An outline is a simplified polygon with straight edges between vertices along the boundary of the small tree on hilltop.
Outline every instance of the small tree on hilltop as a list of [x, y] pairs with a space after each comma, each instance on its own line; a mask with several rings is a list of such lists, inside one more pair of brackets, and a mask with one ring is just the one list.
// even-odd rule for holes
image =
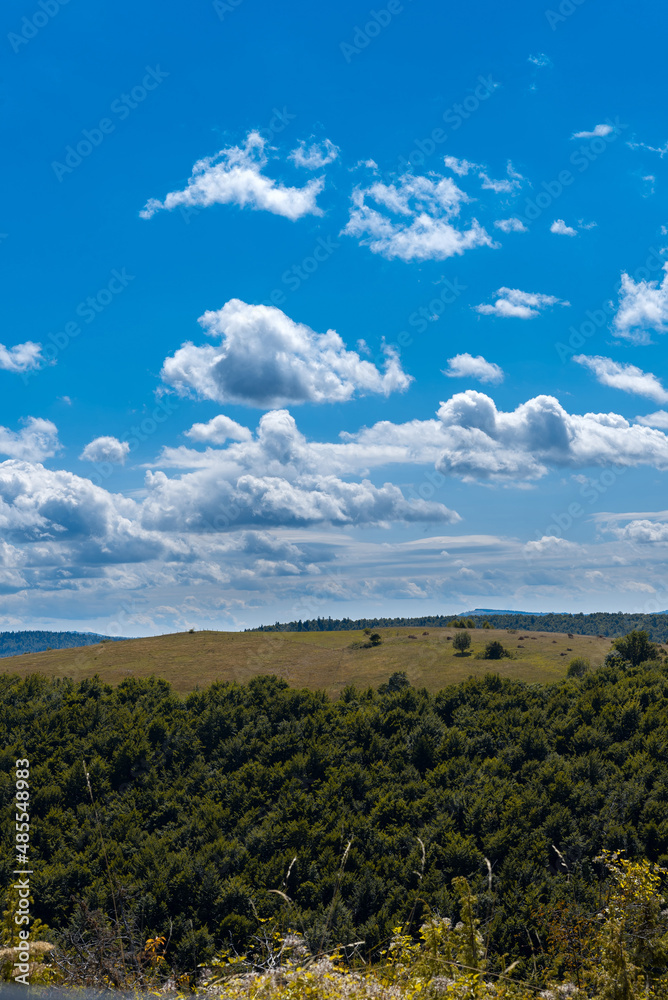
[[391, 693], [395, 693], [402, 690], [407, 687], [410, 687], [410, 682], [405, 672], [401, 671], [402, 672], [394, 672], [389, 678], [387, 683], [379, 686], [378, 690], [380, 694]]
[[612, 644], [624, 660], [635, 666], [647, 660], [654, 660], [659, 658], [659, 651], [657, 645], [649, 641], [649, 637], [646, 631], [634, 630], [623, 637], [614, 640]]
[[471, 637], [467, 631], [461, 631], [453, 637], [453, 647], [462, 655], [467, 651], [471, 644]]
[[504, 657], [508, 657], [510, 654], [500, 642], [496, 640], [492, 640], [486, 646], [484, 656], [485, 659], [500, 659]]
[[576, 657], [571, 660], [568, 666], [567, 675], [570, 678], [574, 677], [581, 678], [590, 668], [590, 662], [587, 658], [581, 657]]

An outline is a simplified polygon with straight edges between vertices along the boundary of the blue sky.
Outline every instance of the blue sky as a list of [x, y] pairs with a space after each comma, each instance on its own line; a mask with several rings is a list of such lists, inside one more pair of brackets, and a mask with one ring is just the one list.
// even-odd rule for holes
[[664, 610], [667, 535], [668, 387], [664, 358], [668, 313], [664, 40], [668, 16], [661, 5], [595, 2], [444, 5], [429, 1], [278, 5], [256, 0], [177, 5], [10, 0], [3, 11], [5, 57], [1, 85], [7, 191], [0, 222], [4, 282], [0, 344], [0, 627], [82, 628], [130, 636], [195, 627], [236, 628], [293, 617], [449, 613], [477, 606], [539, 610]]

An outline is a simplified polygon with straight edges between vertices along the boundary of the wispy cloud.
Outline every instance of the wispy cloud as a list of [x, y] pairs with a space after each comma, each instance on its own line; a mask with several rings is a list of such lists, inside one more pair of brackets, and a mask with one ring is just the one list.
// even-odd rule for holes
[[342, 233], [355, 237], [372, 251], [388, 258], [398, 258], [405, 261], [418, 260], [442, 260], [476, 247], [496, 245], [486, 231], [475, 218], [461, 228], [454, 225], [462, 207], [471, 200], [451, 179], [434, 175], [428, 177], [405, 174], [392, 184], [374, 183], [365, 188], [357, 187], [353, 193], [349, 220]]
[[45, 360], [41, 354], [42, 348], [41, 344], [29, 341], [9, 348], [0, 343], [0, 369], [11, 372], [20, 373], [39, 368], [44, 364]]
[[524, 177], [513, 170], [512, 165], [509, 160], [507, 168], [509, 179], [503, 179], [497, 180], [490, 178], [486, 172], [481, 172], [479, 175], [482, 189], [491, 190], [497, 193], [504, 193], [509, 194], [513, 193], [521, 187]]
[[513, 232], [527, 232], [529, 228], [518, 218], [512, 217], [510, 218], [497, 220], [493, 223], [495, 227], [506, 233]]
[[324, 185], [324, 178], [314, 178], [303, 187], [288, 187], [266, 176], [263, 171], [269, 161], [265, 151], [266, 141], [258, 132], [250, 132], [243, 146], [227, 147], [214, 156], [201, 159], [194, 164], [191, 176], [185, 189], [171, 192], [161, 201], [152, 197], [140, 213], [141, 218], [149, 219], [160, 210], [171, 210], [180, 206], [205, 207], [215, 204], [231, 204], [269, 212], [294, 221], [306, 215], [323, 215], [316, 200]]
[[505, 287], [500, 287], [495, 294], [499, 296], [493, 304], [481, 304], [474, 307], [477, 312], [483, 315], [493, 315], [506, 318], [530, 319], [538, 316], [543, 309], [554, 305], [567, 306], [571, 304], [554, 296], [538, 293], [531, 293]]
[[587, 368], [594, 373], [599, 383], [631, 393], [649, 398], [661, 403], [668, 402], [668, 393], [656, 376], [646, 372], [631, 364], [621, 364], [609, 358], [598, 356], [577, 355], [572, 359], [577, 363]]
[[578, 132], [572, 134], [571, 138], [575, 139], [584, 138], [582, 139], [601, 137], [607, 137], [614, 129], [613, 125], [606, 123], [597, 124], [591, 131], [586, 130]]
[[482, 183], [481, 185], [483, 189], [491, 190], [497, 193], [511, 193], [519, 186], [518, 182], [505, 179], [497, 180], [491, 178], [486, 174], [484, 173], [480, 175]]
[[24, 425], [20, 431], [14, 432], [5, 427], [0, 427], [0, 455], [29, 462], [41, 462], [45, 459], [54, 456], [61, 446], [58, 440], [58, 431], [56, 425], [47, 419], [29, 417], [22, 421]]
[[444, 156], [444, 163], [446, 167], [459, 176], [466, 176], [472, 172], [476, 173], [481, 182], [481, 187], [486, 190], [491, 190], [497, 193], [511, 194], [521, 187], [522, 183], [525, 179], [520, 173], [515, 170], [510, 159], [507, 163], [507, 178], [497, 180], [490, 178], [487, 169], [484, 165], [451, 156]]
[[504, 377], [504, 372], [498, 364], [489, 362], [482, 356], [475, 357], [468, 353], [463, 353], [448, 359], [448, 368], [442, 372], [448, 377], [465, 378], [473, 378], [483, 383], [500, 383]]
[[529, 56], [527, 61], [541, 68], [550, 67], [553, 65], [551, 60], [546, 54], [542, 53], [537, 53], [539, 54]]
[[654, 195], [655, 191], [656, 176], [653, 174], [642, 175], [641, 179], [644, 187], [642, 193], [642, 197], [647, 198]]
[[445, 167], [460, 176], [465, 176], [473, 170], [476, 171], [482, 169], [480, 165], [465, 159], [459, 159], [453, 156], [446, 155], [444, 158]]
[[303, 139], [299, 144], [288, 156], [297, 166], [312, 170], [321, 168], [336, 160], [340, 152], [339, 148], [327, 138], [320, 142], [312, 142], [309, 146]]
[[668, 430], [668, 411], [660, 410], [644, 416], [637, 416], [635, 419], [636, 423], [646, 426]]
[[668, 141], [662, 147], [656, 147], [640, 142], [629, 141], [627, 144], [631, 149], [643, 149], [658, 154], [662, 160], [667, 153], [668, 155]]

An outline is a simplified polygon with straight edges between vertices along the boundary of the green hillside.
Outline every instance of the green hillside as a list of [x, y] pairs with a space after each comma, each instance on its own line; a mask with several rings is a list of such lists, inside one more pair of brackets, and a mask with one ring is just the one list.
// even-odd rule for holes
[[405, 671], [412, 684], [433, 691], [471, 676], [483, 676], [491, 668], [488, 661], [476, 658], [490, 641], [498, 639], [513, 656], [496, 662], [493, 668], [503, 677], [530, 682], [547, 682], [565, 677], [567, 663], [574, 657], [586, 656], [594, 667], [600, 666], [611, 647], [610, 640], [589, 636], [487, 629], [468, 630], [472, 640], [470, 655], [460, 656], [453, 648], [453, 639], [458, 630], [442, 628], [421, 629], [405, 628], [378, 628], [382, 643], [376, 648], [352, 648], [368, 639], [362, 631], [292, 632], [223, 632], [205, 631], [101, 643], [80, 649], [55, 650], [2, 659], [2, 671], [24, 677], [36, 673], [58, 678], [69, 677], [77, 681], [97, 675], [104, 681], [115, 685], [125, 678], [157, 676], [167, 681], [182, 696], [217, 681], [235, 681], [243, 683], [260, 674], [275, 674], [296, 688], [323, 689], [336, 696], [348, 685], [379, 686], [395, 671]]

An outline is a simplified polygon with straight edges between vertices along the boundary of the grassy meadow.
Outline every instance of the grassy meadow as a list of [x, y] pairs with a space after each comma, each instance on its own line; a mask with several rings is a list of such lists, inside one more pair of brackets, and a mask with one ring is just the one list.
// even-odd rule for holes
[[[275, 674], [297, 688], [325, 690], [335, 697], [348, 685], [377, 687], [396, 671], [404, 671], [414, 686], [427, 688], [431, 693], [472, 676], [494, 672], [503, 677], [538, 684], [562, 679], [572, 657], [587, 656], [593, 669], [601, 666], [612, 644], [609, 638], [515, 630], [469, 629], [472, 641], [468, 655], [458, 655], [451, 645], [456, 628], [425, 629], [407, 628], [378, 629], [383, 644], [375, 648], [355, 649], [350, 646], [367, 638], [363, 632], [346, 631], [334, 632], [280, 633], [200, 631], [101, 643], [93, 646], [25, 654], [0, 660], [0, 672], [25, 676], [36, 673], [78, 681], [97, 674], [106, 682], [115, 685], [125, 678], [157, 676], [168, 681], [181, 696], [219, 680], [245, 682], [258, 675]], [[499, 640], [513, 657], [492, 661], [475, 658], [490, 640]]]

